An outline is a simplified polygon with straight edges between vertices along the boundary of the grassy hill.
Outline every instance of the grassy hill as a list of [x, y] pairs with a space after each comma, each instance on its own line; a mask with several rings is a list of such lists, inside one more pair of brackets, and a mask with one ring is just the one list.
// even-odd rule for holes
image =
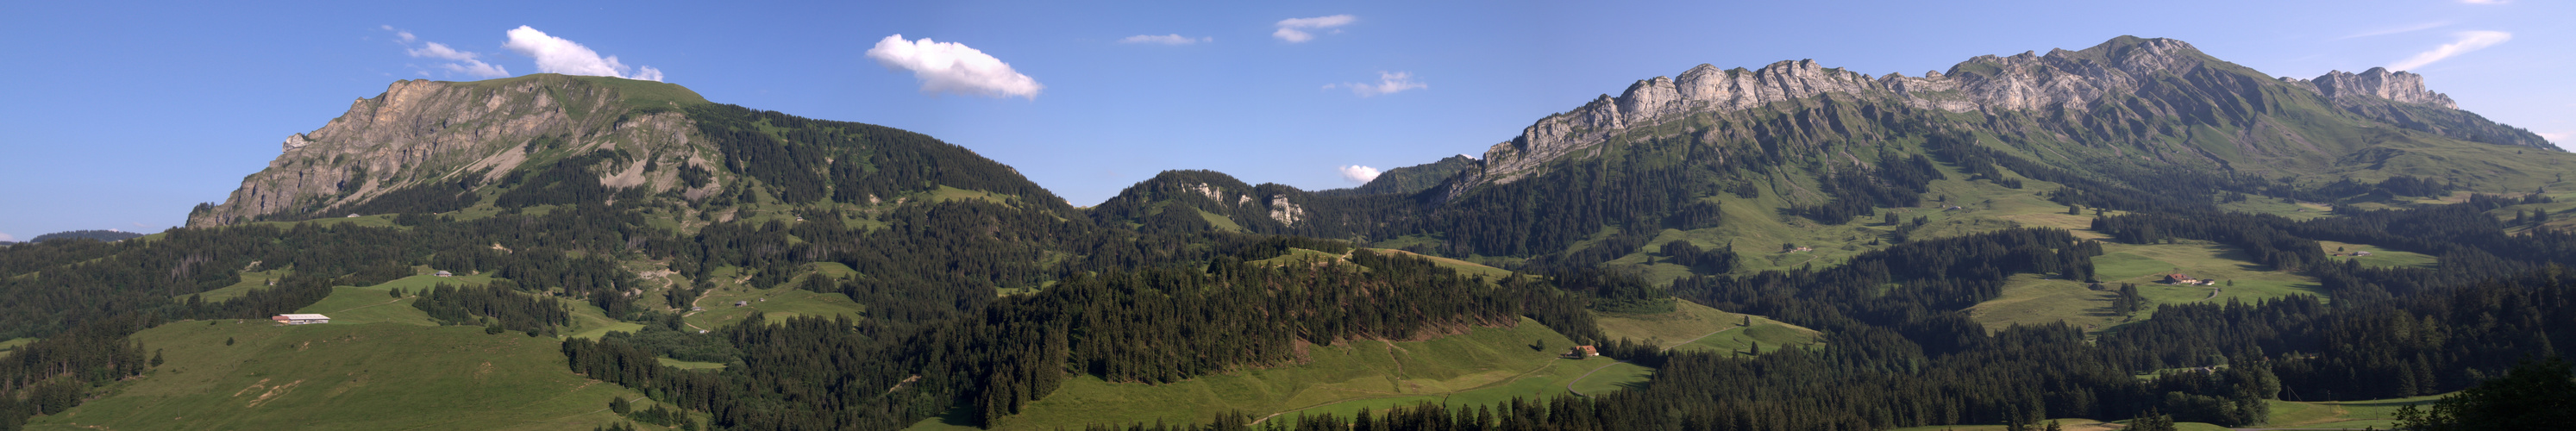
[[[2123, 283], [2137, 283], [2141, 295], [2154, 304], [2239, 301], [2250, 302], [2293, 295], [2328, 296], [2311, 277], [2279, 271], [2251, 261], [2251, 257], [2231, 247], [2200, 241], [2185, 241], [2171, 244], [2104, 244], [2105, 255], [2094, 257], [2095, 268], [2105, 290], [2093, 290], [2084, 283], [2072, 280], [2050, 279], [2028, 274], [2014, 276], [2005, 286], [2002, 296], [1970, 308], [1971, 315], [1992, 330], [2012, 325], [2064, 322], [2095, 331], [2106, 330], [2116, 325], [2152, 317], [2152, 309], [2127, 317], [2110, 311], [2115, 287]], [[2205, 286], [2171, 285], [2156, 283], [2163, 275], [2178, 272], [2202, 279], [2221, 280], [2219, 285]], [[2388, 259], [2415, 259], [2394, 254]]]
[[[839, 293], [819, 293], [797, 288], [814, 274], [845, 278], [855, 273], [846, 266], [836, 263], [807, 264], [812, 274], [792, 278], [790, 282], [767, 289], [757, 289], [737, 282], [736, 271], [729, 269], [716, 271], [708, 280], [696, 281], [714, 287], [694, 301], [703, 311], [685, 311], [684, 321], [696, 328], [711, 329], [731, 324], [757, 313], [763, 313], [768, 320], [775, 322], [791, 316], [863, 316], [865, 308]], [[690, 283], [677, 276], [670, 276], [681, 283]]]
[[[1400, 342], [1364, 341], [1328, 346], [1307, 346], [1305, 363], [1262, 369], [1243, 370], [1164, 385], [1107, 382], [1087, 375], [1069, 381], [1053, 395], [1029, 405], [1021, 414], [1001, 419], [995, 429], [1077, 428], [1087, 424], [1147, 422], [1194, 423], [1231, 410], [1260, 415], [1332, 412], [1346, 416], [1362, 408], [1377, 408], [1418, 403], [1489, 404], [1515, 396], [1536, 397], [1565, 393], [1567, 382], [1589, 370], [1613, 362], [1606, 358], [1567, 360], [1557, 356], [1572, 343], [1547, 327], [1525, 319], [1512, 328], [1479, 328], [1467, 333], [1425, 341]], [[915, 429], [940, 428], [936, 418]], [[1545, 349], [1532, 349], [1534, 343], [1544, 345]]]
[[610, 397], [639, 397], [628, 389], [570, 374], [554, 339], [514, 333], [486, 335], [480, 327], [443, 327], [388, 323], [281, 326], [265, 321], [178, 321], [135, 334], [134, 339], [168, 359], [141, 377], [110, 385], [104, 396], [62, 414], [34, 418], [30, 429], [489, 429], [588, 429], [617, 419], [604, 409]]

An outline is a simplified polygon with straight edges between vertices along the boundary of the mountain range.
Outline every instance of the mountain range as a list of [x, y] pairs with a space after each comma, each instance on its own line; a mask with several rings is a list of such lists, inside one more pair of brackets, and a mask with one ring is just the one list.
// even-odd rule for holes
[[[2468, 389], [2575, 335], [2561, 265], [2576, 264], [2563, 192], [2573, 156], [2530, 132], [2465, 111], [2413, 73], [2374, 68], [2301, 79], [2266, 75], [2173, 40], [2121, 36], [2090, 48], [1976, 57], [1920, 76], [1864, 74], [1802, 60], [1647, 78], [1542, 119], [1479, 152], [1388, 170], [1361, 187], [1313, 191], [1199, 170], [1166, 171], [1092, 207], [1076, 207], [1008, 166], [919, 132], [714, 103], [678, 84], [548, 73], [475, 82], [399, 81], [314, 130], [286, 135], [278, 157], [220, 203], [197, 205], [184, 228], [125, 242], [37, 242], [0, 249], [0, 334], [26, 339], [0, 367], [2, 423], [33, 427], [244, 428], [257, 426], [721, 429], [1052, 428], [1168, 422], [1331, 430], [1353, 421], [1608, 429], [1865, 429], [2066, 419], [2311, 425], [2288, 409], [2342, 410], [2321, 403], [2430, 395]], [[253, 325], [279, 313], [332, 313], [322, 327]], [[352, 415], [379, 402], [437, 407]], [[369, 379], [432, 389], [407, 393]], [[496, 367], [520, 384], [491, 383]]]

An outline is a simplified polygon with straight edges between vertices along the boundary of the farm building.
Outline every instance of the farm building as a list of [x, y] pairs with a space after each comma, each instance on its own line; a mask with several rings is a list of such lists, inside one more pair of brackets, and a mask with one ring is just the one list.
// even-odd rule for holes
[[321, 314], [278, 314], [271, 319], [279, 324], [294, 325], [329, 323], [330, 318]]
[[1580, 359], [1599, 356], [1597, 349], [1591, 345], [1580, 345], [1575, 347], [1565, 355], [1573, 359]]
[[451, 272], [443, 270], [434, 273], [435, 276], [440, 277], [452, 277], [453, 275]]

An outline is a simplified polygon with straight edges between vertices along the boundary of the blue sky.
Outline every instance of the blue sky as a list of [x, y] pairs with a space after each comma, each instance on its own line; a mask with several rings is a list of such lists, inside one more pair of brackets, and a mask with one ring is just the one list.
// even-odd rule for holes
[[[0, 142], [0, 240], [73, 229], [155, 231], [181, 224], [190, 205], [218, 201], [274, 157], [284, 136], [315, 129], [398, 79], [473, 80], [549, 70], [644, 76], [688, 86], [714, 101], [825, 119], [875, 123], [927, 133], [1008, 164], [1077, 205], [1092, 205], [1164, 169], [1207, 169], [1310, 189], [1349, 187], [1344, 166], [1399, 167], [1484, 150], [1538, 119], [1649, 77], [1673, 75], [1703, 62], [1731, 69], [1805, 58], [1874, 75], [1942, 70], [1971, 56], [2087, 47], [2119, 35], [2180, 38], [2213, 55], [2282, 77], [2409, 63], [2465, 109], [2566, 142], [2576, 134], [2576, 8], [2565, 2], [2424, 0], [2396, 2], [1279, 2], [1114, 2], [838, 2], [824, 3], [496, 2], [271, 4], [10, 2], [0, 10]], [[963, 73], [915, 75], [907, 59], [962, 52], [961, 44], [999, 63]], [[911, 56], [869, 53], [897, 34]]]

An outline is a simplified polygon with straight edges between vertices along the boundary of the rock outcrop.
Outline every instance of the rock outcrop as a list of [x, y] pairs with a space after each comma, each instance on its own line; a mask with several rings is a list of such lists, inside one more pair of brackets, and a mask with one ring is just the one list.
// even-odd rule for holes
[[2374, 67], [2358, 74], [2339, 71], [2331, 71], [2310, 81], [2316, 90], [2329, 99], [2340, 102], [2350, 98], [2373, 97], [2397, 102], [2433, 105], [2451, 109], [2458, 109], [2457, 105], [2446, 95], [2433, 92], [2425, 88], [2422, 76], [2409, 72], [2392, 72], [2380, 67]]
[[[422, 184], [485, 180], [474, 175], [498, 177], [527, 160], [526, 144], [539, 137], [553, 137], [576, 148], [615, 145], [637, 152], [686, 143], [695, 129], [677, 112], [635, 114], [634, 105], [622, 102], [620, 87], [593, 82], [616, 78], [578, 77], [546, 74], [477, 82], [397, 81], [377, 97], [354, 100], [346, 113], [313, 131], [288, 135], [281, 146], [282, 154], [260, 172], [253, 174], [221, 205], [202, 206], [189, 216], [189, 226], [227, 225], [274, 217], [323, 215], [403, 187]], [[642, 183], [629, 177], [625, 186]]]

